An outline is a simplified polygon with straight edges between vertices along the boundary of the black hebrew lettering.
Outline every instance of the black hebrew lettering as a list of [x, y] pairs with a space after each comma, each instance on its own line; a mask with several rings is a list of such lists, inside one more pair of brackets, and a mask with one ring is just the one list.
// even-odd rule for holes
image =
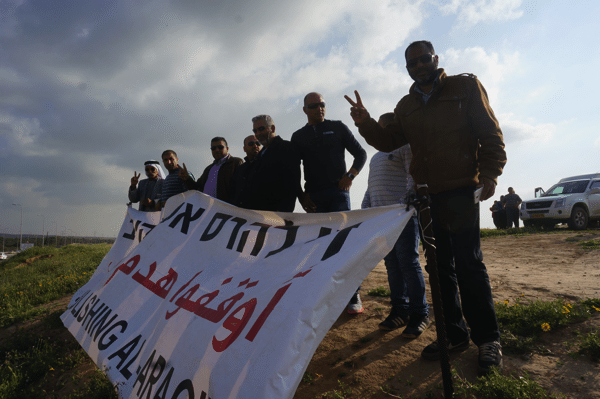
[[250, 231], [249, 230], [245, 230], [242, 234], [240, 240], [236, 249], [236, 251], [240, 253], [242, 252], [249, 235]]
[[247, 223], [247, 220], [240, 218], [236, 217], [231, 220], [231, 221], [236, 223], [236, 225], [233, 229], [231, 234], [230, 239], [226, 247], [228, 249], [233, 249], [237, 235], [241, 227], [246, 223]]
[[259, 232], [258, 232], [254, 247], [251, 253], [252, 256], [257, 256], [264, 244], [265, 239], [267, 230], [272, 226], [270, 225], [257, 222], [251, 224], [254, 226], [260, 226]]
[[131, 233], [125, 233], [123, 234], [123, 238], [134, 240], [135, 238], [135, 234], [141, 221], [139, 220], [138, 220], [134, 223], [133, 219], [130, 219], [130, 221], [133, 225], [133, 229]]
[[332, 231], [332, 229], [327, 227], [321, 227], [319, 233], [318, 237], [314, 239], [307, 241], [307, 243], [314, 241], [319, 238], [323, 237], [330, 234]]
[[[223, 227], [226, 221], [230, 219], [233, 216], [222, 213], [217, 212], [214, 216], [207, 227], [200, 239], [200, 241], [207, 241], [211, 240], [217, 236]], [[210, 231], [214, 224], [214, 223], [220, 220], [219, 224], [214, 231]]]
[[177, 215], [169, 225], [169, 227], [174, 228], [179, 222], [179, 221], [183, 219], [181, 229], [181, 233], [186, 234], [188, 233], [190, 223], [200, 218], [206, 209], [200, 208], [192, 215], [193, 204], [187, 203], [185, 211]]
[[181, 204], [175, 208], [173, 212], [167, 217], [162, 220], [161, 223], [163, 223], [171, 219], [181, 208], [185, 203], [183, 203]]
[[321, 262], [335, 255], [340, 251], [348, 236], [351, 230], [359, 227], [361, 223], [359, 223], [352, 226], [347, 227], [338, 232], [331, 242], [324, 254], [321, 260]]
[[286, 237], [284, 242], [282, 246], [278, 249], [269, 252], [265, 257], [269, 257], [277, 254], [286, 249], [290, 247], [294, 244], [299, 226], [289, 226], [280, 226], [274, 227], [278, 229], [286, 230]]

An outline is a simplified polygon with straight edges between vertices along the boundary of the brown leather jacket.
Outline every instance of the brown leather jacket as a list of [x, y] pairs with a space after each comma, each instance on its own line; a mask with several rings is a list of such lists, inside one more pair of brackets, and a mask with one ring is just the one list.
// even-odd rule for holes
[[423, 101], [422, 95], [415, 90], [415, 83], [410, 89], [409, 93], [399, 101], [394, 111], [396, 121], [390, 124], [383, 130], [373, 118], [357, 125], [360, 133], [370, 145], [381, 151], [388, 152], [410, 143], [413, 155], [410, 172], [417, 184], [427, 184], [430, 193], [437, 193], [463, 187], [479, 185], [479, 174], [494, 180], [501, 174], [506, 161], [502, 132], [489, 104], [486, 91], [476, 77], [471, 75], [448, 76], [440, 69], [439, 81], [427, 103]]

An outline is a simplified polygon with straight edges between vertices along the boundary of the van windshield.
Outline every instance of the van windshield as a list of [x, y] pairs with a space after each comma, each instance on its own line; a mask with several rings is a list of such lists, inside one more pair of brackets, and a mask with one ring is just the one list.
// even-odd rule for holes
[[581, 180], [579, 181], [574, 181], [559, 183], [553, 186], [548, 190], [546, 192], [544, 196], [554, 196], [562, 194], [568, 194], [581, 193], [585, 192], [585, 190], [590, 180]]

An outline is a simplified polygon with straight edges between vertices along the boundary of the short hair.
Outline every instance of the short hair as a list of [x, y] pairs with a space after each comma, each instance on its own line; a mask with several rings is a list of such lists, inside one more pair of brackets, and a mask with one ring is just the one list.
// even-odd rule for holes
[[304, 98], [304, 106], [307, 106], [307, 98], [312, 95], [317, 95], [321, 97], [321, 98], [323, 97], [320, 93], [316, 92], [311, 92], [307, 94]]
[[384, 126], [386, 126], [391, 123], [394, 122], [394, 118], [395, 116], [393, 112], [389, 112], [381, 115], [379, 119], [381, 120]]
[[274, 125], [273, 118], [272, 120], [271, 116], [264, 114], [260, 114], [262, 115], [258, 115], [252, 118], [252, 121], [253, 123], [260, 120], [264, 120], [265, 121], [267, 125], [271, 126]]
[[211, 143], [214, 142], [222, 141], [224, 142], [226, 147], [228, 147], [228, 144], [225, 138], [223, 137], [218, 136], [211, 139]]
[[255, 137], [254, 133], [253, 135], [246, 136], [243, 140], [243, 144], [244, 148], [246, 146], [246, 142], [249, 138], [254, 137]]
[[409, 44], [405, 51], [405, 60], [407, 57], [407, 55], [410, 48], [416, 46], [424, 46], [428, 48], [431, 52], [434, 56], [435, 55], [435, 51], [433, 46], [431, 42], [424, 40], [419, 40], [421, 41], [416, 41]]
[[179, 158], [178, 157], [175, 151], [169, 149], [164, 151], [163, 152], [161, 156], [161, 159], [165, 157], [165, 155], [172, 154], [175, 158]]

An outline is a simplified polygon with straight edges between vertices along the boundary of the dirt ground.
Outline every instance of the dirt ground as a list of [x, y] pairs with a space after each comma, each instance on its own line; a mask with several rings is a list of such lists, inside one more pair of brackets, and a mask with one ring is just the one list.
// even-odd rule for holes
[[[390, 311], [389, 298], [371, 297], [365, 293], [380, 286], [387, 287], [387, 274], [382, 261], [370, 274], [361, 287], [364, 313], [352, 316], [343, 312], [317, 349], [295, 394], [294, 399], [333, 398], [441, 398], [443, 392], [439, 362], [420, 359], [420, 351], [435, 339], [435, 329], [433, 325], [416, 340], [408, 340], [400, 337], [401, 329], [385, 333], [377, 328]], [[517, 237], [511, 236], [488, 238], [482, 241], [482, 248], [491, 283], [495, 301], [508, 301], [513, 304], [518, 297], [523, 301], [564, 299], [570, 301], [586, 298], [600, 298], [600, 249], [585, 250], [577, 243], [600, 237], [600, 229], [579, 233], [565, 231], [558, 234], [540, 234]], [[526, 373], [546, 389], [573, 399], [600, 398], [600, 365], [583, 356], [572, 356], [575, 333], [600, 328], [600, 313], [586, 321], [544, 334], [542, 354], [518, 355], [504, 354], [504, 369], [518, 376]], [[451, 356], [451, 364], [462, 378], [475, 383], [477, 376], [477, 348], [472, 345], [467, 351]], [[87, 376], [94, 372], [95, 366], [90, 360], [65, 375], [52, 377], [67, 381], [78, 380], [84, 384]], [[14, 326], [0, 330], [0, 341], [15, 333], [17, 328], [35, 328], [35, 322], [29, 322], [24, 326]], [[78, 346], [71, 334], [65, 329], [57, 332], [57, 339], [73, 340], [73, 345]], [[68, 383], [57, 393], [59, 397], [67, 397], [76, 387]], [[70, 297], [50, 304], [53, 309], [66, 308]], [[428, 289], [427, 296], [431, 306], [431, 297]], [[422, 266], [426, 262], [421, 255]]]
[[[380, 286], [388, 287], [386, 270], [382, 261], [370, 274], [362, 286], [363, 314], [354, 316], [343, 313], [322, 341], [308, 367], [307, 372], [294, 397], [298, 399], [320, 398], [326, 392], [331, 397], [358, 398], [387, 398], [392, 397], [439, 398], [443, 396], [440, 363], [419, 358], [421, 350], [436, 338], [433, 325], [416, 340], [408, 340], [400, 337], [401, 329], [384, 333], [377, 326], [388, 314], [390, 309], [389, 298], [372, 297], [365, 294], [370, 290]], [[587, 298], [600, 298], [600, 250], [584, 250], [577, 242], [600, 237], [600, 231], [592, 230], [585, 233], [540, 234], [516, 237], [510, 236], [487, 238], [482, 241], [482, 248], [491, 283], [495, 301], [508, 301], [513, 304], [518, 297], [523, 301], [564, 299], [568, 301]], [[576, 331], [586, 332], [591, 328], [600, 329], [600, 314], [584, 322], [544, 334], [542, 354], [504, 356], [504, 369], [515, 372], [516, 377], [527, 371], [529, 376], [551, 392], [563, 394], [572, 399], [600, 398], [600, 365], [584, 357], [571, 355]], [[472, 345], [466, 352], [451, 355], [451, 364], [464, 379], [475, 383], [477, 376], [477, 348]], [[431, 307], [431, 297], [428, 289], [427, 296]], [[426, 262], [421, 255], [422, 266]]]

